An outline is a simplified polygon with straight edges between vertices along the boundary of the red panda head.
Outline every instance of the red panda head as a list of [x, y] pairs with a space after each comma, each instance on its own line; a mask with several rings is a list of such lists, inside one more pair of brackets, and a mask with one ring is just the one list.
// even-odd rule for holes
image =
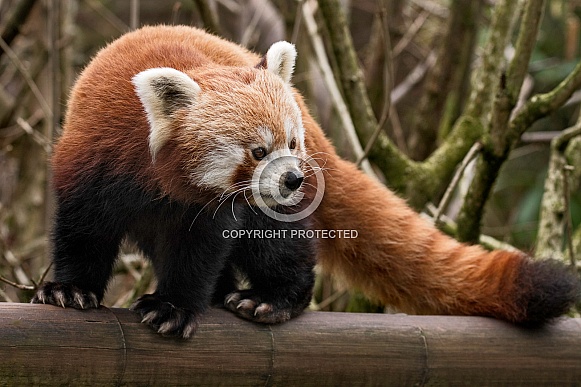
[[[136, 92], [146, 112], [150, 128], [148, 142], [153, 164], [161, 149], [173, 140], [178, 151], [171, 157], [179, 157], [182, 170], [178, 173], [187, 179], [189, 184], [222, 196], [243, 192], [242, 198], [270, 206], [295, 204], [296, 196], [304, 178], [303, 161], [305, 154], [304, 131], [301, 114], [290, 85], [296, 54], [294, 46], [286, 42], [279, 42], [272, 45], [263, 59], [255, 68], [217, 66], [189, 73], [170, 68], [155, 68], [146, 70], [132, 77]], [[253, 200], [250, 191], [260, 193], [260, 203]]]

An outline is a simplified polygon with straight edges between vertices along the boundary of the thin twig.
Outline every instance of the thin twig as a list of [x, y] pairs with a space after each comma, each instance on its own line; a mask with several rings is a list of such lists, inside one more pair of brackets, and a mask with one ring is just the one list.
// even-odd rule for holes
[[449, 15], [449, 11], [446, 7], [439, 4], [433, 1], [417, 0], [411, 0], [412, 3], [426, 11], [427, 11], [436, 16], [443, 19], [447, 19]]
[[139, 27], [140, 23], [139, 18], [140, 4], [140, 0], [131, 0], [130, 5], [130, 26], [131, 30], [135, 30]]
[[293, 27], [293, 30], [291, 39], [291, 43], [296, 44], [298, 40], [298, 37], [300, 30], [302, 19], [302, 7], [305, 0], [298, 0], [298, 4], [296, 9], [295, 20]]
[[[0, 36], [9, 46], [20, 32], [21, 27], [23, 26], [31, 11], [34, 7], [36, 0], [21, 0], [16, 3], [11, 5], [11, 13], [3, 18], [0, 28]], [[4, 52], [0, 51], [0, 57]]]
[[[356, 133], [355, 128], [347, 107], [342, 97], [336, 82], [326, 54], [322, 39], [319, 34], [316, 22], [313, 15], [311, 6], [309, 2], [304, 2], [302, 8], [303, 17], [311, 42], [317, 58], [317, 63], [323, 75], [323, 79], [326, 85], [336, 110], [338, 114], [353, 152], [357, 159], [361, 158], [364, 153]], [[361, 168], [370, 176], [376, 176], [368, 160], [364, 160], [361, 164]]]
[[171, 21], [172, 19], [172, 25], [176, 25], [178, 23], [180, 11], [182, 7], [182, 3], [178, 1], [179, 2], [175, 2], [172, 8], [172, 16]]
[[200, 18], [201, 16], [205, 28], [211, 33], [220, 36], [222, 36], [221, 30], [218, 21], [217, 16], [212, 9], [206, 0], [194, 0], [194, 1], [200, 13]]
[[564, 105], [569, 99], [581, 86], [581, 61], [579, 61], [571, 73], [556, 87], [547, 93], [534, 95], [517, 113], [510, 121], [510, 130], [517, 135], [521, 135], [536, 121], [551, 114]]
[[[52, 114], [52, 118], [46, 122], [45, 137], [51, 140], [57, 131], [60, 119], [61, 71], [60, 66], [61, 52], [61, 48], [58, 43], [59, 42], [61, 25], [60, 18], [60, 1], [47, 2], [49, 23], [46, 25], [48, 38], [48, 50], [49, 54], [47, 70], [49, 74], [49, 92], [47, 96]], [[50, 143], [48, 150], [45, 144], [41, 144], [47, 153], [50, 153]], [[19, 123], [20, 126], [24, 128], [27, 133], [31, 134], [35, 132], [30, 132]], [[33, 137], [38, 143], [38, 138], [33, 135]]]
[[11, 61], [21, 74], [38, 101], [40, 106], [44, 113], [47, 120], [52, 120], [53, 114], [47, 102], [36, 84], [29, 73], [26, 68], [15, 53], [10, 47], [4, 40], [0, 38], [0, 46], [4, 51]]
[[371, 137], [366, 145], [363, 153], [355, 164], [359, 167], [363, 161], [367, 158], [377, 139], [381, 130], [389, 118], [392, 110], [391, 97], [391, 92], [393, 85], [393, 61], [389, 28], [387, 21], [387, 9], [383, 9], [379, 11], [382, 24], [382, 35], [384, 42], [384, 66], [383, 70], [384, 74], [384, 103], [380, 119]]
[[407, 30], [404, 36], [400, 39], [396, 45], [393, 50], [393, 57], [397, 57], [404, 50], [417, 34], [418, 32], [425, 23], [430, 13], [424, 10], [414, 21], [410, 27]]
[[434, 222], [437, 226], [439, 224], [441, 216], [445, 210], [447, 208], [452, 197], [452, 194], [458, 185], [462, 176], [464, 171], [470, 163], [476, 156], [478, 152], [482, 149], [482, 142], [476, 142], [471, 148], [460, 164], [451, 182], [447, 188], [433, 216]]
[[47, 154], [50, 154], [52, 150], [52, 146], [51, 143], [44, 135], [33, 129], [31, 125], [26, 121], [19, 116], [16, 121], [18, 126], [24, 130], [27, 134], [31, 136], [33, 140], [43, 148]]
[[8, 296], [6, 292], [4, 292], [1, 288], [0, 290], [0, 297], [1, 297], [7, 302], [16, 302], [13, 299]]
[[409, 154], [409, 150], [405, 135], [404, 130], [401, 123], [398, 112], [393, 103], [391, 106], [390, 113], [389, 117], [394, 140], [399, 149], [403, 151], [405, 154]]
[[130, 31], [130, 28], [124, 21], [119, 18], [99, 1], [93, 0], [86, 0], [86, 4], [91, 8], [99, 15], [110, 24], [118, 30], [118, 32], [123, 33]]
[[51, 261], [45, 270], [44, 270], [39, 279], [38, 284], [42, 284], [43, 283], [51, 268], [52, 268], [53, 262]]
[[559, 131], [539, 131], [537, 132], [527, 132], [523, 133], [520, 139], [520, 142], [525, 143], [549, 143], [555, 138], [559, 136], [563, 132]]
[[559, 136], [556, 137], [555, 144], [555, 148], [560, 148], [567, 144], [574, 138], [581, 135], [581, 115], [580, 113], [577, 123], [573, 126], [560, 132]]
[[[489, 235], [480, 234], [478, 243], [488, 249], [495, 250], [515, 251], [516, 252], [521, 250], [505, 242], [503, 242]], [[443, 213], [440, 217], [441, 230], [447, 234], [455, 237], [457, 234], [457, 226], [456, 222], [444, 214]], [[434, 223], [434, 219], [433, 216], [437, 210], [435, 206], [431, 203], [428, 203], [425, 208], [427, 212], [423, 212], [419, 215], [428, 221]]]
[[259, 7], [259, 9], [253, 13], [252, 18], [245, 29], [240, 40], [240, 45], [245, 46], [243, 47], [248, 47], [250, 43], [252, 38], [255, 34], [257, 26], [261, 18], [266, 7]]
[[348, 292], [348, 290], [343, 290], [341, 291], [337, 291], [325, 299], [323, 300], [314, 307], [313, 310], [321, 310], [328, 306], [337, 300]]
[[432, 50], [424, 61], [418, 64], [407, 76], [407, 77], [394, 88], [391, 94], [392, 104], [396, 105], [425, 75], [430, 68], [435, 64], [437, 58], [436, 54], [434, 50]]
[[11, 286], [21, 290], [35, 290], [35, 286], [31, 285], [25, 285], [16, 283], [5, 278], [1, 276], [0, 277], [0, 281], [5, 283]]

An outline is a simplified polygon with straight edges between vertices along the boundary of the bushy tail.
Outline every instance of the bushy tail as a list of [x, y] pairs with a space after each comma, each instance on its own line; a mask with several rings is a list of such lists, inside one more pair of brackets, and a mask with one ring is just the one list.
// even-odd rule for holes
[[548, 260], [544, 261], [534, 261], [526, 259], [522, 262], [516, 284], [517, 290], [514, 294], [520, 294], [514, 302], [523, 310], [514, 322], [534, 325], [543, 323], [550, 319], [557, 317], [567, 312], [575, 302], [579, 301], [580, 287], [578, 278], [557, 262]]
[[[489, 252], [478, 246], [464, 245], [442, 233], [407, 206], [405, 202], [383, 186], [367, 177], [351, 164], [340, 159], [327, 146], [327, 167], [325, 196], [316, 214], [316, 227], [324, 229], [346, 229], [357, 230], [357, 239], [321, 240], [318, 257], [322, 270], [339, 276], [350, 286], [361, 290], [369, 297], [408, 313], [423, 314], [479, 315], [488, 316], [523, 324], [539, 324], [566, 313], [580, 295], [579, 279], [562, 265], [551, 261], [535, 261], [522, 252], [496, 251]], [[317, 144], [318, 150], [326, 145]]]

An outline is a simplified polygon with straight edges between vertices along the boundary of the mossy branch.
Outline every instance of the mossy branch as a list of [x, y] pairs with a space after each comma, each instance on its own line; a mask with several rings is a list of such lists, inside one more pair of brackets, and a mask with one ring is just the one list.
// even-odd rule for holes
[[322, 39], [319, 34], [310, 3], [306, 2], [300, 6], [306, 27], [317, 61], [319, 67], [323, 76], [324, 83], [326, 84], [331, 99], [342, 124], [352, 151], [358, 160], [364, 161], [360, 164], [362, 169], [370, 176], [376, 176], [367, 159], [362, 160], [364, 158], [364, 152], [358, 138], [351, 116], [340, 92], [325, 52], [325, 48]]
[[[458, 230], [460, 238], [467, 241], [478, 241], [483, 210], [499, 171], [515, 143], [532, 123], [562, 106], [575, 90], [581, 86], [581, 64], [552, 92], [532, 97], [517, 113], [513, 112], [527, 71], [532, 51], [536, 41], [545, 1], [523, 1], [501, 0], [496, 3], [491, 22], [489, 37], [483, 49], [482, 61], [473, 78], [473, 87], [463, 114], [455, 123], [450, 133], [435, 152], [423, 162], [415, 162], [401, 152], [382, 131], [377, 138], [368, 158], [384, 173], [391, 188], [405, 196], [414, 208], [420, 209], [438, 197], [452, 177], [455, 169], [476, 141], [483, 141], [483, 151], [477, 162], [475, 178], [472, 182], [458, 221]], [[338, 0], [320, 0], [320, 14], [329, 34], [331, 47], [337, 63], [335, 74], [343, 90], [343, 94], [360, 140], [364, 146], [372, 137], [378, 122], [371, 108], [343, 10]], [[524, 6], [516, 46], [516, 55], [506, 67], [504, 50], [510, 40], [515, 22], [520, 14], [520, 6]]]
[[[321, 15], [329, 35], [333, 53], [338, 67], [335, 72], [340, 82], [341, 88], [356, 130], [362, 144], [366, 144], [373, 139], [374, 133], [378, 123], [374, 115], [365, 86], [363, 74], [358, 62], [353, 43], [348, 27], [345, 14], [338, 0], [322, 0], [318, 2]], [[389, 182], [398, 184], [401, 179], [400, 172], [408, 169], [414, 165], [388, 138], [382, 131], [376, 141], [376, 145], [371, 150], [369, 156], [371, 161], [377, 163]]]
[[[417, 115], [412, 123], [413, 127], [410, 150], [414, 159], [421, 160], [426, 158], [436, 145], [437, 134], [448, 97], [461, 94], [466, 73], [470, 73], [474, 51], [476, 46], [475, 41], [479, 25], [478, 21], [484, 5], [483, 1], [461, 0], [453, 0], [450, 6], [450, 14], [444, 36], [435, 35], [433, 43], [441, 42], [436, 63], [427, 75], [424, 85], [424, 94], [419, 102]], [[461, 103], [457, 99], [454, 104]]]
[[[547, 175], [545, 181], [540, 213], [539, 226], [536, 243], [535, 256], [542, 258], [551, 257], [555, 259], [565, 260], [565, 255], [562, 250], [563, 241], [568, 238], [564, 235], [570, 210], [566, 199], [570, 190], [566, 190], [567, 186], [577, 185], [579, 179], [568, 179], [573, 184], [567, 184], [568, 174], [566, 168], [572, 160], [577, 170], [581, 168], [581, 161], [579, 155], [581, 151], [581, 114], [575, 125], [560, 134], [551, 141], [551, 153]], [[568, 153], [573, 159], [567, 157]]]
[[480, 139], [484, 133], [492, 103], [492, 99], [496, 92], [499, 82], [496, 81], [504, 63], [504, 50], [511, 36], [518, 2], [505, 0], [498, 3], [494, 11], [489, 34], [484, 50], [481, 66], [476, 70], [473, 81], [474, 86], [464, 113], [455, 123], [449, 135], [436, 151], [424, 162], [420, 166], [416, 172], [420, 178], [408, 180], [407, 191], [410, 203], [416, 208], [421, 208], [440, 193], [443, 185], [450, 181], [456, 167], [465, 156], [474, 143]]
[[[490, 105], [497, 88], [491, 86], [499, 83], [498, 78], [503, 62], [504, 50], [512, 31], [518, 2], [504, 0], [497, 4], [493, 17], [490, 34], [484, 50], [483, 61], [474, 78], [475, 87], [472, 92], [464, 115], [457, 120], [450, 134], [437, 150], [424, 163], [415, 162], [403, 154], [382, 131], [378, 137], [369, 155], [370, 160], [377, 165], [384, 174], [390, 187], [405, 196], [414, 208], [420, 209], [444, 191], [443, 187], [451, 180], [455, 169], [475, 142], [480, 139], [486, 126], [486, 118], [491, 109]], [[333, 52], [337, 61], [336, 77], [341, 80], [345, 98], [361, 142], [366, 145], [371, 138], [378, 123], [371, 108], [343, 10], [338, 0], [320, 0], [319, 4], [322, 18], [328, 31]]]
[[[520, 26], [515, 55], [509, 65], [506, 74], [498, 72], [491, 73], [495, 82], [497, 91], [490, 107], [490, 114], [491, 118], [487, 123], [487, 132], [484, 138], [484, 146], [482, 155], [477, 162], [474, 178], [471, 183], [458, 218], [458, 236], [460, 240], [477, 243], [480, 232], [481, 222], [485, 206], [500, 169], [508, 157], [510, 151], [522, 133], [527, 128], [514, 128], [509, 123], [510, 117], [518, 100], [518, 96], [528, 69], [528, 65], [540, 26], [544, 1], [528, 1], [526, 5]], [[504, 7], [504, 12], [514, 12], [518, 2], [507, 1], [499, 3], [497, 10]], [[508, 13], [507, 19], [514, 18], [514, 14]], [[489, 113], [485, 110], [481, 112], [488, 117]]]
[[511, 131], [517, 134], [522, 134], [536, 121], [554, 112], [559, 108], [564, 105], [574, 92], [581, 88], [581, 60], [573, 70], [559, 85], [549, 92], [542, 94], [535, 95], [519, 110], [510, 123]]

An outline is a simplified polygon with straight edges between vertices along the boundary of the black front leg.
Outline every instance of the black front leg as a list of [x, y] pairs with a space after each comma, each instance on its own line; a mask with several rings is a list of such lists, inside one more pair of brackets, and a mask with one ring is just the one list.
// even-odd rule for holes
[[314, 240], [307, 238], [304, 232], [310, 224], [306, 220], [290, 223], [274, 220], [257, 209], [255, 214], [250, 212], [245, 219], [244, 229], [249, 231], [258, 230], [259, 232], [248, 237], [238, 238], [229, 260], [246, 274], [251, 284], [251, 288], [246, 290], [237, 290], [227, 295], [224, 301], [226, 307], [243, 318], [262, 323], [281, 323], [300, 314], [310, 304], [314, 283], [315, 249]]
[[[169, 204], [162, 211], [145, 215], [142, 224], [135, 226], [130, 235], [136, 240], [143, 251], [153, 262], [158, 284], [156, 291], [152, 294], [143, 295], [129, 309], [141, 314], [143, 322], [148, 324], [155, 330], [163, 335], [187, 338], [195, 333], [200, 317], [210, 304], [216, 284], [230, 251], [231, 241], [222, 237], [224, 229], [238, 229], [243, 221], [236, 222], [231, 212], [230, 206], [215, 213], [211, 211], [198, 214], [198, 208], [189, 209], [185, 212], [174, 204]], [[196, 222], [191, 223], [196, 216]]]
[[[120, 243], [125, 231], [125, 222], [131, 215], [131, 207], [126, 204], [137, 202], [135, 189], [122, 181], [96, 179], [86, 182], [84, 186], [66, 194], [57, 194], [57, 205], [52, 236], [53, 248], [54, 281], [44, 283], [36, 293], [31, 302], [49, 304], [64, 307], [73, 307], [78, 309], [97, 308], [102, 300], [119, 250]], [[119, 195], [117, 191], [119, 186], [123, 186], [125, 195]]]

